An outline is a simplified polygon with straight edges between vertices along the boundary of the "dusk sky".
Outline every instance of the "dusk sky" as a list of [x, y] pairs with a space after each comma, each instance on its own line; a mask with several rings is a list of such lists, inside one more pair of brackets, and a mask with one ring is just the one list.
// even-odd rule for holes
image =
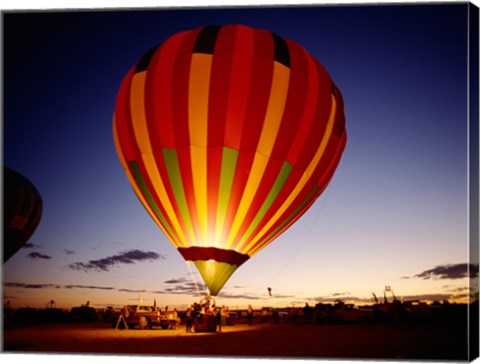
[[[3, 13], [3, 164], [29, 178], [43, 197], [43, 218], [27, 245], [3, 265], [3, 299], [13, 307], [44, 307], [53, 299], [58, 307], [67, 308], [87, 303], [98, 308], [136, 303], [141, 292], [144, 302], [180, 308], [199, 300], [204, 287], [193, 265], [188, 265], [147, 213], [132, 190], [116, 154], [112, 133], [112, 120], [117, 92], [123, 76], [147, 50], [179, 31], [207, 25], [240, 24], [269, 30], [299, 43], [323, 64], [344, 97], [348, 142], [331, 184], [305, 215], [264, 250], [240, 267], [223, 288], [216, 302], [232, 307], [295, 306], [339, 299], [349, 302], [372, 302], [372, 291], [381, 299], [387, 284], [400, 299], [464, 299], [467, 293], [469, 253], [468, 236], [468, 132], [467, 3], [451, 5], [305, 6], [250, 8], [147, 9], [115, 11], [41, 12]], [[478, 264], [469, 271], [472, 276], [478, 276]]]

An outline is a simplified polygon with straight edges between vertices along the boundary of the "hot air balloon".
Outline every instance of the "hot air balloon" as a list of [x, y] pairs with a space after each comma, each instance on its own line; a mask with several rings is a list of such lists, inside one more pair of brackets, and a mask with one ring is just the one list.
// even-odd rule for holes
[[150, 215], [186, 260], [194, 263], [212, 295], [216, 295], [236, 269], [270, 243], [297, 220], [314, 202], [330, 181], [339, 162], [346, 143], [344, 108], [342, 96], [322, 65], [297, 43], [268, 31], [240, 25], [204, 26], [175, 34], [146, 53], [125, 76], [118, 92], [114, 115], [113, 132], [117, 153], [134, 191]]
[[4, 204], [3, 209], [4, 217], [3, 261], [4, 263], [14, 255], [29, 239], [39, 224], [42, 214], [42, 200], [40, 194], [32, 183], [25, 177], [19, 173], [8, 168], [4, 168]]

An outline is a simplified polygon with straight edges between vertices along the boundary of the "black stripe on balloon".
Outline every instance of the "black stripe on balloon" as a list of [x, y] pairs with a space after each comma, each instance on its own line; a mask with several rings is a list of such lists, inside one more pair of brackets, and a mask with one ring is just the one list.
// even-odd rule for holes
[[286, 67], [290, 67], [290, 57], [289, 50], [288, 46], [286, 42], [283, 38], [279, 36], [274, 33], [272, 33], [272, 37], [274, 42], [274, 60], [286, 66]]
[[221, 26], [205, 26], [199, 33], [194, 46], [193, 52], [198, 53], [213, 54], [215, 46], [217, 36]]
[[138, 73], [147, 70], [149, 64], [151, 59], [156, 51], [160, 46], [162, 44], [159, 44], [148, 51], [143, 55], [137, 64], [135, 69], [135, 73]]

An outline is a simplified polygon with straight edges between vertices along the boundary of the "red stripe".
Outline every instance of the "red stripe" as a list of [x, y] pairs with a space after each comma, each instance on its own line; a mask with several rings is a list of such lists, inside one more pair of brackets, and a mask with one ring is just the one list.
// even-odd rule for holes
[[199, 28], [188, 33], [183, 39], [179, 47], [175, 62], [173, 78], [173, 89], [172, 93], [173, 107], [173, 116], [171, 120], [173, 126], [175, 137], [175, 144], [183, 186], [188, 207], [190, 217], [194, 231], [197, 237], [201, 236], [199, 233], [198, 215], [195, 202], [195, 197], [193, 187], [193, 179], [190, 152], [190, 143], [188, 119], [188, 96], [190, 69], [193, 48], [197, 37], [201, 29]]
[[[252, 223], [258, 212], [262, 206], [278, 176], [283, 164], [283, 161], [275, 159], [270, 159], [268, 163], [264, 174], [249, 208], [232, 244], [232, 247], [240, 248], [236, 245], [241, 239], [246, 231]], [[260, 227], [263, 224], [259, 224]]]
[[[335, 97], [337, 105], [337, 109], [344, 113], [344, 102], [343, 97], [340, 91], [334, 83], [332, 83], [333, 89], [334, 89]], [[344, 126], [345, 124], [345, 120], [343, 120], [344, 122]]]
[[234, 43], [235, 33], [235, 27], [230, 26], [228, 27], [222, 27], [217, 36], [213, 55], [210, 82], [209, 97], [207, 143], [208, 147], [207, 154], [207, 221], [208, 225], [206, 234], [210, 237], [215, 228], [216, 216], [218, 201], [218, 190], [220, 181], [222, 156], [226, 123], [225, 123], [227, 111], [230, 86], [230, 76], [232, 71], [233, 53], [232, 47]]
[[208, 147], [214, 147], [223, 146], [224, 142], [225, 124], [228, 102], [230, 86], [230, 77], [232, 70], [233, 55], [231, 48], [234, 42], [235, 32], [235, 27], [223, 27], [218, 34], [213, 57], [212, 62], [209, 96], [208, 131]]
[[247, 150], [251, 151], [256, 150], [264, 121], [267, 106], [269, 101], [273, 72], [274, 43], [270, 32], [263, 30], [254, 29], [255, 35], [254, 52], [252, 76], [250, 86], [244, 128], [244, 132], [242, 135], [240, 150]]
[[[297, 134], [301, 121], [303, 109], [308, 107], [312, 108], [314, 99], [309, 100], [311, 105], [306, 105], [308, 99], [307, 94], [309, 82], [315, 82], [308, 73], [308, 56], [304, 49], [293, 42], [286, 40], [289, 47], [291, 63], [291, 71], [290, 76], [289, 91], [282, 121], [272, 154], [272, 158], [284, 160], [289, 149], [295, 147]], [[279, 194], [266, 214], [251, 236], [258, 234], [266, 222], [270, 220], [277, 211], [292, 192], [303, 175], [303, 171], [297, 169], [293, 169]], [[274, 180], [270, 179], [262, 181], [262, 187], [258, 190], [269, 191], [268, 183], [273, 184]], [[272, 165], [269, 163], [266, 176], [278, 177], [279, 169], [275, 172], [271, 172]], [[257, 210], [260, 208], [259, 203], [255, 203], [255, 201], [265, 201], [266, 195], [262, 196], [255, 196], [254, 205]], [[273, 230], [283, 221], [281, 218], [269, 231]], [[283, 163], [279, 163], [276, 168], [281, 168]], [[309, 135], [309, 130], [305, 130], [305, 136]], [[308, 125], [307, 120], [303, 120], [304, 125]], [[253, 208], [249, 214], [255, 211]]]
[[[298, 182], [303, 175], [303, 172], [297, 169], [293, 169], [290, 174], [280, 192], [270, 208], [260, 223], [257, 227], [253, 232], [251, 236], [254, 237], [261, 231], [267, 222], [271, 220], [271, 219], [290, 195], [293, 190], [296, 186]], [[273, 224], [271, 228], [268, 231], [274, 230], [276, 226], [282, 222], [282, 217], [280, 217], [277, 223]], [[268, 232], [262, 236], [268, 236]], [[259, 242], [262, 240], [260, 238]]]
[[[331, 138], [327, 146], [325, 153], [317, 167], [313, 173], [312, 178], [318, 181], [318, 186], [325, 188], [332, 177], [336, 169], [339, 162], [346, 143], [346, 133], [343, 128], [343, 132], [340, 134], [333, 133]], [[343, 112], [337, 112], [334, 128], [339, 128], [344, 121]]]
[[323, 139], [327, 124], [331, 111], [332, 106], [331, 97], [331, 92], [328, 90], [321, 89], [318, 94], [316, 111], [312, 125], [310, 127], [309, 132], [295, 164], [296, 167], [305, 170], [308, 166], [317, 151], [322, 139]]
[[324, 135], [332, 107], [331, 95], [331, 81], [323, 66], [316, 60], [312, 58], [318, 75], [319, 87], [316, 112], [314, 117], [314, 121], [306, 140], [304, 146], [300, 151], [296, 165], [300, 169], [305, 170], [318, 149], [320, 142]]
[[[130, 148], [130, 153], [133, 153], [131, 159], [125, 159], [128, 161], [135, 161], [137, 164], [143, 178], [151, 195], [170, 227], [173, 226], [171, 221], [161, 203], [152, 183], [152, 182], [147, 173], [138, 145], [136, 141], [132, 123], [135, 121], [131, 116], [130, 103], [131, 83], [134, 73], [133, 67], [129, 75], [128, 84], [124, 84], [125, 88], [122, 92], [122, 96], [125, 100], [121, 102], [128, 111], [124, 119], [120, 119], [120, 125], [117, 124], [117, 129], [119, 136], [119, 143], [124, 148]], [[175, 233], [173, 237], [177, 242], [180, 241]], [[149, 76], [148, 71], [147, 70], [146, 80]], [[157, 154], [156, 156], [157, 164], [159, 163]], [[149, 201], [143, 196], [147, 204]], [[140, 187], [137, 191], [141, 192]], [[152, 136], [150, 132], [148, 136]], [[120, 136], [120, 130], [122, 131]], [[128, 165], [124, 167], [128, 168]]]
[[305, 52], [301, 47], [292, 41], [286, 40], [289, 48], [291, 69], [290, 75], [289, 88], [283, 116], [274, 147], [271, 154], [271, 158], [277, 158], [285, 160], [288, 152], [295, 140], [296, 135], [300, 125], [300, 121], [307, 99], [308, 83], [309, 81], [307, 72], [308, 68], [308, 63]]
[[[177, 136], [188, 134], [188, 116], [186, 107], [188, 96], [189, 56], [185, 54], [186, 48], [194, 46], [190, 30], [173, 35], [159, 48], [150, 62], [146, 80], [147, 84], [146, 103], [147, 121], [149, 129], [149, 135], [157, 167], [177, 219], [183, 232], [188, 236], [186, 226], [181, 213], [166, 168], [162, 148], [174, 148], [178, 145]], [[178, 66], [178, 60], [183, 59], [182, 67], [188, 65], [185, 77], [181, 77], [185, 70]], [[187, 124], [186, 129], [178, 128], [178, 119]], [[162, 208], [161, 210], [171, 227], [171, 220]], [[190, 43], [185, 44], [185, 40], [190, 34]], [[192, 167], [188, 163], [188, 171]]]
[[[261, 236], [257, 243], [249, 249], [246, 253], [250, 255], [251, 251], [261, 246], [262, 241], [270, 234], [290, 216], [293, 212], [305, 199], [312, 190], [315, 185], [314, 181], [309, 180], [297, 197], [293, 201], [290, 205], [275, 223]], [[286, 229], [292, 225], [307, 209], [305, 205], [290, 221], [283, 229]], [[306, 205], [309, 206], [316, 200], [315, 194]], [[268, 245], [271, 241], [264, 242], [262, 248]]]
[[[312, 176], [297, 197], [272, 227], [260, 237], [257, 244], [250, 249], [251, 252], [260, 245], [263, 239], [269, 235], [273, 231], [297, 208], [308, 195], [316, 183], [319, 187], [317, 191], [288, 224], [284, 229], [288, 228], [304, 214], [316, 200], [327, 186], [332, 178], [337, 167], [346, 144], [346, 133], [344, 129], [344, 119], [343, 110], [337, 108], [334, 130], [339, 129], [339, 133], [333, 133], [320, 162], [315, 169]], [[299, 170], [294, 170], [287, 181], [278, 198], [273, 204], [269, 213], [265, 216], [264, 221], [268, 221], [273, 216], [273, 212], [277, 210], [288, 195], [287, 193], [295, 186], [302, 174]], [[252, 235], [253, 236], [261, 230], [257, 228]]]
[[174, 86], [174, 78], [175, 60], [178, 54], [180, 46], [185, 38], [189, 34], [189, 30], [174, 35], [165, 42], [157, 51], [152, 58], [148, 69], [146, 85], [146, 105], [147, 119], [153, 152], [161, 152], [161, 148], [174, 148], [176, 144], [173, 119], [173, 98], [172, 93]]
[[129, 136], [134, 134], [131, 125], [130, 96], [130, 86], [135, 68], [133, 67], [127, 74], [122, 81], [117, 97], [115, 112], [115, 122], [117, 130], [118, 140], [121, 149], [126, 160], [129, 161], [135, 160], [139, 153], [138, 147], [133, 139]]
[[171, 120], [174, 130], [176, 147], [184, 147], [190, 145], [188, 118], [188, 96], [190, 69], [193, 48], [200, 29], [196, 29], [187, 34], [180, 46], [179, 51], [175, 60], [175, 65], [174, 69], [172, 98], [173, 102], [173, 117]]
[[331, 91], [331, 88], [332, 82], [325, 68], [318, 60], [313, 57], [309, 57], [314, 61], [318, 76], [319, 86], [320, 89]]
[[215, 227], [217, 210], [219, 189], [221, 170], [222, 161], [222, 157], [223, 147], [216, 147], [214, 148], [208, 148], [207, 163], [207, 201], [208, 223], [208, 237], [213, 235], [209, 232], [214, 232]]
[[298, 159], [310, 133], [311, 126], [314, 121], [315, 110], [317, 109], [318, 95], [318, 85], [319, 81], [315, 64], [311, 56], [310, 56], [304, 51], [307, 61], [308, 83], [307, 82], [308, 91], [306, 97], [303, 113], [299, 113], [299, 127], [295, 136], [294, 141], [287, 155], [286, 159], [291, 165], [296, 166]]
[[[321, 161], [315, 170], [312, 177], [307, 183], [300, 194], [292, 203], [280, 218], [277, 224], [275, 224], [259, 239], [259, 243], [267, 236], [293, 212], [313, 188], [316, 184], [319, 186], [317, 191], [294, 217], [283, 229], [283, 231], [292, 225], [306, 212], [322, 193], [327, 186], [334, 174], [339, 163], [343, 151], [346, 144], [346, 133], [344, 132], [339, 136], [333, 136]], [[343, 113], [339, 113], [337, 117], [336, 123], [342, 123]], [[256, 244], [250, 251], [254, 250], [260, 244]], [[268, 243], [259, 249], [263, 249]], [[318, 179], [318, 183], [314, 182]]]
[[236, 34], [235, 40], [230, 45], [225, 45], [225, 48], [218, 49], [220, 51], [231, 51], [231, 47], [235, 46], [235, 54], [233, 54], [232, 72], [230, 76], [230, 88], [228, 91], [229, 96], [228, 105], [228, 111], [225, 129], [225, 146], [238, 150], [239, 151], [245, 122], [247, 104], [252, 76], [252, 71], [254, 51], [254, 34], [253, 29], [242, 26], [235, 26]]
[[[251, 77], [247, 94], [247, 101], [244, 122], [242, 129], [246, 132], [241, 135], [241, 139], [237, 136], [233, 138], [230, 136], [225, 136], [233, 145], [240, 144], [238, 161], [231, 193], [226, 220], [222, 237], [222, 241], [226, 240], [234, 219], [246, 185], [253, 162], [264, 120], [266, 109], [268, 102], [273, 74], [273, 67], [274, 47], [272, 38], [270, 32], [262, 30], [253, 30], [254, 34], [254, 41], [252, 49], [247, 43], [242, 43], [242, 48], [246, 50], [253, 49], [253, 60]], [[234, 85], [241, 80], [237, 79], [232, 84], [231, 90], [235, 93]], [[240, 56], [235, 57], [234, 62], [239, 61], [238, 65], [242, 64]], [[238, 31], [244, 33], [248, 30], [239, 26]], [[246, 90], [245, 84], [243, 84], [242, 93]], [[245, 74], [239, 70], [236, 70], [241, 75]], [[227, 124], [227, 128], [231, 126]]]

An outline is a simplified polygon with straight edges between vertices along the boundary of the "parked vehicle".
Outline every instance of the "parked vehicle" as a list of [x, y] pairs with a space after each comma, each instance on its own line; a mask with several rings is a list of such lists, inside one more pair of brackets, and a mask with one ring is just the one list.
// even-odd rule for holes
[[159, 327], [163, 329], [176, 329], [179, 321], [178, 315], [176, 311], [162, 311], [156, 307], [145, 305], [128, 305], [123, 308], [121, 312], [113, 316], [112, 323], [113, 327], [118, 328], [125, 328], [125, 324], [129, 328], [150, 329], [154, 327]]

